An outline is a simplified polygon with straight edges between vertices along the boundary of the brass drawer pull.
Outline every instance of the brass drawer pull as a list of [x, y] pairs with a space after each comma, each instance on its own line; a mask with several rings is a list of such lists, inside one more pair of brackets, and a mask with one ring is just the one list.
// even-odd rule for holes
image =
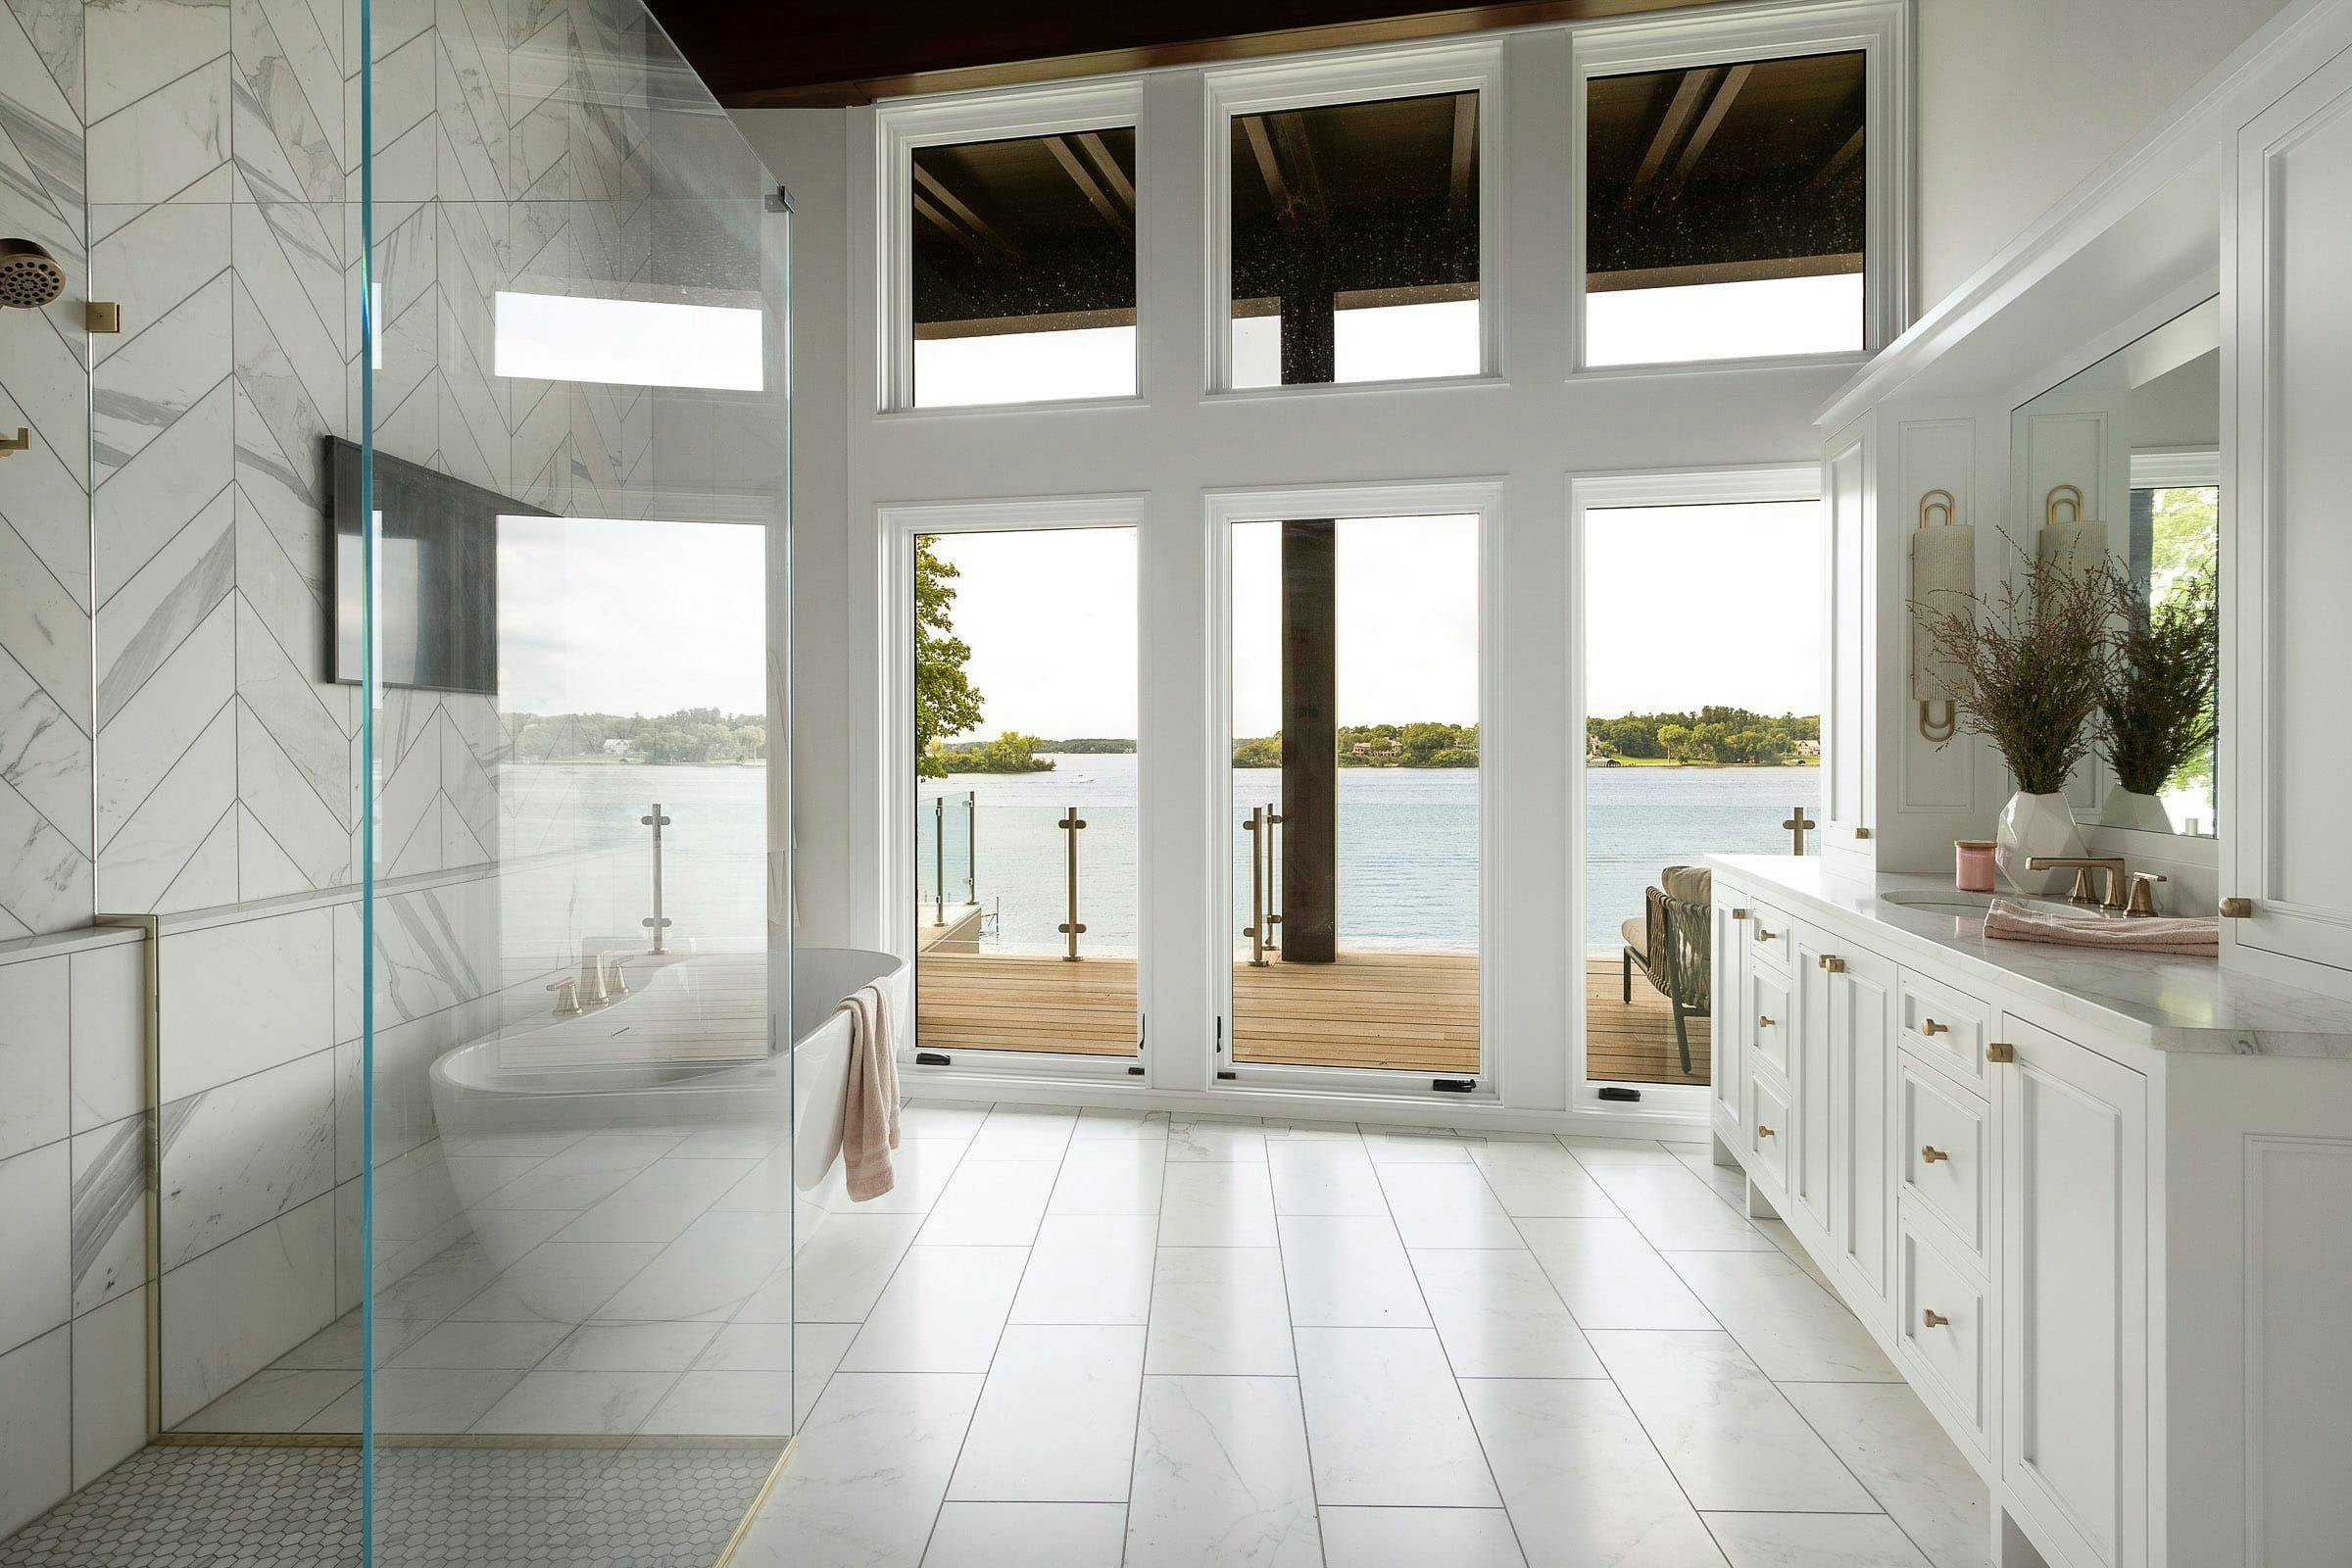
[[1931, 1309], [1923, 1309], [1922, 1317], [1924, 1327], [1933, 1328], [1947, 1326], [1950, 1320], [1945, 1316]]
[[1949, 1025], [1939, 1022], [1932, 1017], [1924, 1019], [1919, 1031], [1925, 1036], [1932, 1037], [1949, 1032]]
[[1923, 1162], [1931, 1164], [1938, 1162], [1948, 1162], [1950, 1157], [1947, 1152], [1936, 1149], [1932, 1146], [1923, 1146], [1921, 1152]]
[[1754, 940], [1760, 944], [1777, 940], [1779, 934], [1766, 929], [1759, 925], [1754, 930]]
[[1985, 1045], [1985, 1057], [1987, 1061], [1995, 1063], [2007, 1063], [2015, 1061], [2014, 1044], [1995, 1042]]
[[1757, 1020], [1758, 1028], [1769, 1028], [1775, 1026], [1775, 1020], [1768, 1016], [1759, 1014]]
[[1749, 910], [1743, 907], [1733, 907], [1730, 911], [1730, 917], [1736, 921], [1746, 921], [1749, 917]]
[[1777, 1137], [1777, 1132], [1772, 1127], [1759, 1123], [1757, 1127], [1757, 1132], [1760, 1137], [1767, 1138]]
[[1833, 955], [1822, 955], [1818, 960], [1818, 967], [1832, 973], [1840, 973], [1846, 970], [1846, 962], [1842, 957]]

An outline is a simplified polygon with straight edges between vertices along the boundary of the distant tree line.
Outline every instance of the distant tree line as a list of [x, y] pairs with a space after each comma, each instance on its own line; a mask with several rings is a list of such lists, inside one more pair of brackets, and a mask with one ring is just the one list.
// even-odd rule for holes
[[1052, 758], [1038, 755], [1050, 745], [1038, 737], [1010, 730], [994, 740], [962, 742], [934, 742], [925, 759], [934, 765], [917, 769], [924, 776], [944, 776], [951, 773], [1015, 774], [1053, 770], [1055, 765]]
[[[1337, 760], [1342, 767], [1470, 768], [1479, 765], [1479, 726], [1420, 721], [1401, 724], [1342, 725], [1337, 732]], [[1281, 736], [1237, 739], [1233, 749], [1233, 765], [1244, 767], [1278, 767], [1281, 763]]]
[[507, 760], [527, 762], [612, 760], [656, 764], [713, 764], [760, 762], [767, 759], [767, 735], [764, 714], [728, 714], [716, 708], [695, 708], [657, 716], [587, 713], [542, 714], [514, 710], [500, 715]]
[[1817, 758], [1820, 729], [1819, 715], [1768, 715], [1738, 708], [1711, 706], [1689, 711], [1630, 714], [1613, 718], [1588, 717], [1588, 750], [1592, 755], [1638, 760], [1671, 760], [1689, 764], [1781, 764]]

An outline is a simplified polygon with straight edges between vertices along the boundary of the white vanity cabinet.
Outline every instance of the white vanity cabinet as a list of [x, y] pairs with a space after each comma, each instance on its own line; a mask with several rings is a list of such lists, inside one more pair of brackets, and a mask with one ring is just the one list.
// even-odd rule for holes
[[1892, 905], [1935, 880], [1878, 875], [1850, 880], [1817, 861], [1729, 856], [1715, 860], [1716, 931], [1739, 932], [1768, 908], [1776, 921], [1717, 951], [1717, 1011], [1732, 1044], [1711, 1103], [1719, 1153], [1745, 1168], [1752, 1211], [1778, 1213], [1991, 1488], [1998, 1568], [2280, 1568], [2352, 1562], [2352, 1487], [2316, 1481], [2352, 1396], [2352, 1338], [2336, 1328], [2334, 1304], [2352, 1268], [2352, 1003], [2250, 984], [2208, 960], [2128, 957], [1984, 941], [1972, 921]]

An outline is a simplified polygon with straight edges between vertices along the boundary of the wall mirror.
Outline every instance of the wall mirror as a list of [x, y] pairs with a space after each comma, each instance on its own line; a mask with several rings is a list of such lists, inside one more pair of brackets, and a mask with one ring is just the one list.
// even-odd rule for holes
[[2100, 720], [2098, 749], [2069, 787], [2069, 798], [2082, 822], [2182, 836], [2214, 837], [2218, 803], [2215, 769], [2221, 510], [2219, 300], [2206, 300], [2022, 405], [2013, 416], [2013, 543], [2043, 560], [2106, 561], [2118, 574], [2117, 627], [2126, 658]]

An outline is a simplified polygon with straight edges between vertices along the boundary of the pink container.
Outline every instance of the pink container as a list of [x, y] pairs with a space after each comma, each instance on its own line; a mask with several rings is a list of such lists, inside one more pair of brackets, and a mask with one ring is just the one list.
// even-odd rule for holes
[[1955, 886], [1964, 891], [1990, 893], [1996, 890], [1996, 871], [1993, 841], [1961, 840], [1955, 842]]

